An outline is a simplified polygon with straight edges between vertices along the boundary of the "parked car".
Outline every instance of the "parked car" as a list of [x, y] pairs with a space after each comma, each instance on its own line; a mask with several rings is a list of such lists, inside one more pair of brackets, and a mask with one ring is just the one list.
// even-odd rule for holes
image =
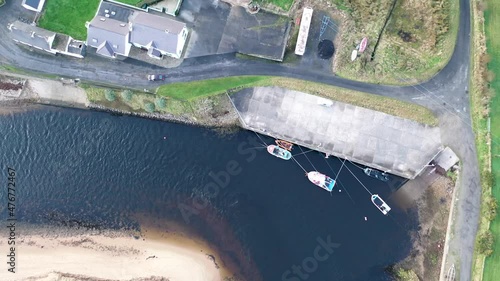
[[167, 75], [161, 74], [151, 74], [149, 75], [148, 76], [148, 80], [151, 81], [161, 81], [165, 80], [166, 76]]

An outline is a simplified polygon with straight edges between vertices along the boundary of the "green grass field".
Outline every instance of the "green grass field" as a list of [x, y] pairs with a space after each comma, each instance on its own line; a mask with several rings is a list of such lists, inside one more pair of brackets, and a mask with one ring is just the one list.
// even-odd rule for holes
[[269, 4], [276, 6], [286, 11], [288, 11], [293, 3], [295, 1], [293, 0], [256, 0], [258, 1], [253, 1], [259, 3], [260, 5], [264, 5]]
[[[494, 90], [496, 94], [493, 98], [491, 104], [491, 134], [492, 142], [491, 146], [492, 152], [492, 169], [495, 180], [495, 184], [492, 189], [492, 195], [500, 202], [500, 158], [495, 156], [500, 154], [500, 96], [497, 94], [500, 93], [500, 2], [495, 0], [489, 0], [487, 3], [487, 9], [485, 12], [485, 27], [487, 43], [487, 50], [491, 60], [488, 66], [489, 70], [495, 72], [495, 77], [489, 86]], [[495, 238], [494, 250], [493, 254], [486, 259], [484, 267], [483, 276], [483, 281], [496, 281], [500, 279], [500, 216], [497, 216], [495, 220], [490, 223], [490, 228]]]
[[194, 100], [198, 98], [212, 96], [225, 93], [229, 90], [247, 88], [261, 86], [275, 86], [326, 97], [337, 101], [355, 105], [397, 116], [433, 126], [437, 125], [437, 119], [430, 110], [418, 105], [407, 103], [397, 100], [380, 96], [358, 92], [323, 84], [294, 79], [278, 77], [264, 76], [240, 76], [236, 77], [229, 77], [191, 82], [170, 84], [159, 87], [157, 93], [159, 95], [179, 100], [190, 101]]
[[[344, 21], [345, 29], [350, 31], [341, 33], [342, 48], [337, 49], [336, 59], [337, 75], [350, 79], [385, 84], [412, 84], [429, 79], [445, 66], [453, 53], [458, 27], [459, 3], [454, 0], [440, 0], [424, 1], [398, 0], [378, 45], [373, 61], [371, 56], [377, 39], [392, 6], [393, 0], [366, 1], [360, 0], [331, 0], [339, 9], [346, 10], [349, 15]], [[353, 63], [350, 59], [351, 52], [363, 37], [367, 37], [369, 43], [366, 51], [359, 56]]]
[[159, 87], [157, 94], [159, 95], [166, 96], [181, 100], [189, 100], [195, 98], [220, 94], [225, 93], [228, 89], [232, 89], [240, 87], [251, 87], [257, 83], [268, 79], [268, 77], [262, 76], [242, 76], [238, 77], [228, 77], [208, 80], [194, 81], [195, 82], [177, 83], [171, 84]]
[[85, 22], [89, 21], [94, 17], [100, 0], [83, 0], [79, 1], [69, 0], [47, 0], [45, 4], [43, 14], [38, 23], [40, 27], [53, 31], [69, 35], [76, 39], [85, 40], [87, 32], [86, 31]]

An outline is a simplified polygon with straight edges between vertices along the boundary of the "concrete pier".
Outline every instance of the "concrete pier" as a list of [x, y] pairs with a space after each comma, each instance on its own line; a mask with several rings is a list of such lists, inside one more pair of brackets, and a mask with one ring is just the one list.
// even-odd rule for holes
[[239, 114], [242, 126], [247, 129], [279, 139], [283, 139], [312, 149], [409, 179], [415, 178], [421, 171], [442, 149], [439, 128], [422, 124], [409, 120], [368, 109], [343, 103], [304, 93], [275, 87], [259, 87], [250, 89], [245, 89], [230, 96], [234, 106]]

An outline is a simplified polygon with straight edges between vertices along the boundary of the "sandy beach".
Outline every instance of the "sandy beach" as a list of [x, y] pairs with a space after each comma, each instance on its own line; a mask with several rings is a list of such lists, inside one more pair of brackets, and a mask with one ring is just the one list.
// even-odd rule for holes
[[[147, 235], [134, 236], [120, 232], [106, 232], [106, 234], [84, 234], [60, 235], [53, 232], [49, 234], [33, 234], [16, 237], [16, 259], [15, 274], [8, 271], [8, 265], [3, 262], [0, 279], [4, 281], [9, 280], [63, 280], [67, 281], [78, 280], [158, 280], [181, 281], [219, 281], [223, 279], [223, 270], [217, 263], [217, 257], [211, 254], [209, 249], [201, 242], [194, 241], [174, 234], [164, 235], [150, 230]], [[0, 254], [9, 253], [9, 246], [5, 238], [0, 243]]]

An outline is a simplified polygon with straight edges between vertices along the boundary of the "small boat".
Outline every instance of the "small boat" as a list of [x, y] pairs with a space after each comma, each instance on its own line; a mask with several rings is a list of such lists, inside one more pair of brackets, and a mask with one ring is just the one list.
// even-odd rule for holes
[[291, 151], [293, 147], [293, 144], [287, 141], [283, 140], [277, 140], [275, 141], [278, 146], [289, 151]]
[[364, 52], [367, 46], [367, 44], [368, 42], [366, 37], [364, 37], [361, 42], [359, 46], [359, 51], [360, 53]]
[[314, 184], [330, 192], [332, 192], [333, 188], [334, 187], [336, 182], [334, 180], [327, 176], [323, 174], [316, 171], [311, 171], [313, 172], [308, 172], [307, 175], [308, 179]]
[[289, 160], [291, 157], [292, 156], [290, 152], [278, 146], [274, 145], [270, 145], [267, 147], [267, 151], [271, 154], [277, 157], [285, 160]]
[[387, 215], [387, 214], [391, 209], [379, 196], [378, 194], [373, 194], [375, 195], [372, 195], [371, 199], [374, 205], [385, 215]]
[[357, 50], [353, 50], [351, 56], [351, 61], [354, 61], [357, 57]]
[[389, 180], [389, 176], [384, 172], [380, 172], [380, 171], [369, 168], [365, 168], [364, 170], [365, 174], [369, 176], [385, 182], [386, 182]]

